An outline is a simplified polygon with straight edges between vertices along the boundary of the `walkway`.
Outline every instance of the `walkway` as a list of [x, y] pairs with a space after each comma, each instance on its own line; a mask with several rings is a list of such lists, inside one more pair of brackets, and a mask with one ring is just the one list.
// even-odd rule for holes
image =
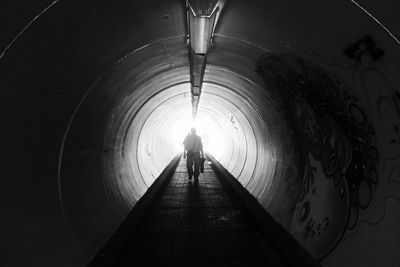
[[160, 194], [139, 226], [134, 239], [125, 249], [123, 254], [115, 266], [183, 266], [187, 267], [204, 266], [208, 267], [221, 266], [289, 266], [282, 256], [275, 250], [264, 235], [248, 217], [239, 201], [229, 193], [223, 187], [208, 163], [205, 164], [205, 172], [200, 175], [199, 182], [188, 181], [184, 162], [182, 158], [166, 189]]

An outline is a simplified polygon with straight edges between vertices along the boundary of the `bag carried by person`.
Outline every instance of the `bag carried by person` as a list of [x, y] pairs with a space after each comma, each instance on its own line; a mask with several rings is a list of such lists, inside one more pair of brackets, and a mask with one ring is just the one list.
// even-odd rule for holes
[[204, 166], [205, 160], [204, 155], [201, 159], [200, 157], [200, 172], [203, 173], [204, 173]]

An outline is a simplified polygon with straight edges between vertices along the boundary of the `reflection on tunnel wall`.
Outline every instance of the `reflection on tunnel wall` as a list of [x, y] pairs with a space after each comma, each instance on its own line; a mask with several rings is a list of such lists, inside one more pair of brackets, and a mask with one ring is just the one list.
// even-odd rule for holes
[[[334, 76], [315, 65], [297, 57], [267, 54], [259, 61], [258, 72], [264, 79], [280, 106], [295, 135], [300, 138], [295, 139], [295, 170], [286, 177], [288, 198], [297, 198], [292, 221], [288, 229], [316, 258], [320, 259], [325, 257], [345, 239], [354, 238], [362, 225], [374, 226], [382, 222], [386, 214], [385, 200], [399, 200], [399, 198], [382, 193], [382, 188], [388, 185], [382, 179], [389, 179], [393, 183], [398, 181], [392, 178], [397, 167], [392, 163], [399, 155], [391, 151], [383, 158], [377, 147], [379, 139], [374, 123], [390, 131], [392, 121], [382, 120], [387, 117], [396, 122], [392, 127], [393, 136], [388, 143], [398, 145], [399, 95], [379, 69], [369, 67], [357, 73], [359, 84], [351, 85], [338, 76]], [[361, 84], [368, 100], [378, 99], [378, 102], [366, 102], [359, 98], [354, 88]], [[376, 93], [376, 88], [366, 88], [371, 85], [386, 84], [385, 91], [379, 91], [385, 96], [371, 95]], [[365, 106], [374, 108], [365, 111]]]

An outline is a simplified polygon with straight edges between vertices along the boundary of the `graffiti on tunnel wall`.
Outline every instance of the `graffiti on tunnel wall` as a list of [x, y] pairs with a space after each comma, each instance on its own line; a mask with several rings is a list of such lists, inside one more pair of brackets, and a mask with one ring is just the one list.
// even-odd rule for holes
[[292, 177], [285, 177], [288, 183], [290, 198], [295, 198], [293, 218], [288, 230], [318, 259], [325, 257], [342, 239], [345, 233], [356, 228], [359, 223], [359, 215], [361, 210], [365, 210], [369, 208], [379, 181], [377, 165], [380, 156], [376, 144], [376, 133], [360, 101], [353, 92], [353, 88], [342, 79], [331, 74], [314, 64], [297, 57], [267, 54], [259, 61], [257, 72], [262, 76], [272, 95], [279, 104], [279, 109], [284, 115], [294, 134], [293, 139], [296, 152], [297, 175], [287, 172]]

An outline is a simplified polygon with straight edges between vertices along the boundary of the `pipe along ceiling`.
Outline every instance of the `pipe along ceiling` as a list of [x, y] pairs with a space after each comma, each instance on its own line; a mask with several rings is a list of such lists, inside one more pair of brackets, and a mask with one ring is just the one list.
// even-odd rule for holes
[[[3, 93], [1, 109], [5, 158], [4, 177], [1, 196], [2, 217], [0, 232], [5, 245], [0, 262], [5, 266], [83, 266], [109, 238], [154, 181], [175, 156], [183, 151], [183, 138], [194, 125], [202, 137], [206, 153], [214, 156], [261, 204], [283, 226], [315, 257], [328, 266], [393, 266], [400, 263], [397, 250], [400, 246], [398, 225], [399, 199], [398, 177], [399, 87], [400, 53], [396, 37], [351, 1], [326, 3], [312, 1], [308, 4], [256, 0], [251, 6], [243, 1], [225, 1], [208, 53], [196, 119], [192, 118], [191, 77], [184, 1], [90, 1], [78, 4], [66, 1], [55, 1], [48, 7], [45, 0], [40, 13], [36, 3], [26, 4], [26, 13], [5, 17], [10, 23], [1, 40], [0, 83]], [[8, 3], [3, 10], [20, 10], [19, 5]]]

